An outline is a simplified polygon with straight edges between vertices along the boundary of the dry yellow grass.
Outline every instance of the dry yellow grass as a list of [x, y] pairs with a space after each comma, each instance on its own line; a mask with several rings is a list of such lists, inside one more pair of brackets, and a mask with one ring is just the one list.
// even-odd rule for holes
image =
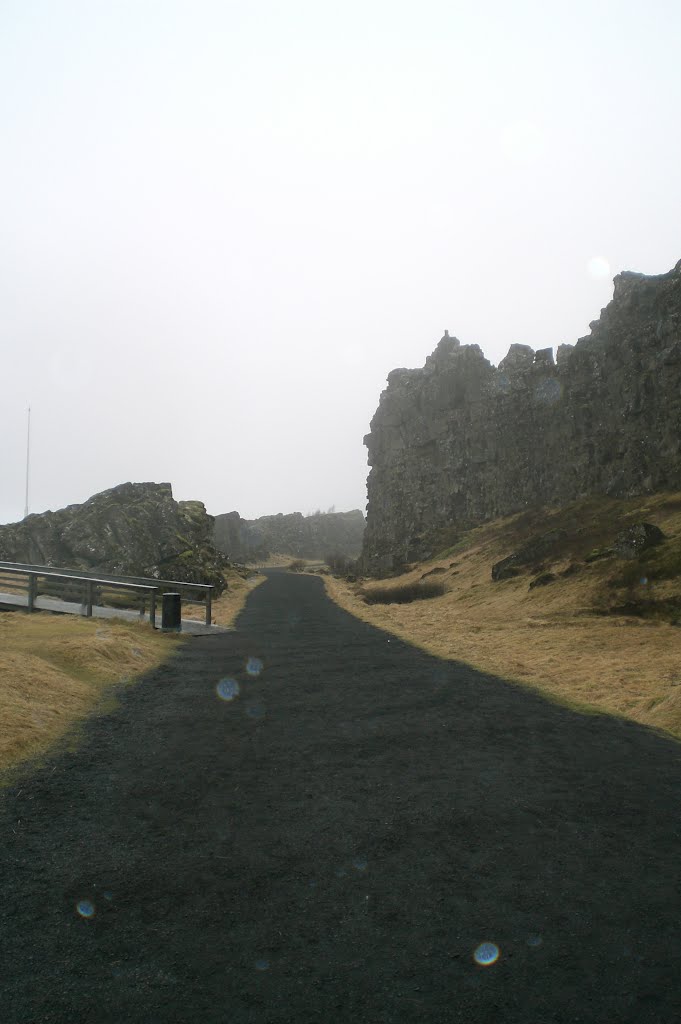
[[[248, 578], [244, 578], [234, 570], [228, 570], [226, 576], [228, 587], [219, 598], [214, 599], [212, 603], [211, 616], [213, 624], [224, 626], [232, 626], [252, 590], [264, 581], [265, 577], [260, 574], [253, 575]], [[202, 605], [194, 610], [191, 604], [184, 604], [182, 611], [182, 617], [188, 619], [196, 619], [203, 622], [204, 609]]]
[[[102, 620], [40, 613], [29, 616], [19, 612], [0, 614], [0, 772], [42, 754], [92, 711], [112, 707], [108, 695], [113, 684], [134, 679], [158, 665], [171, 655], [182, 640], [177, 634], [166, 634], [152, 630], [147, 624], [114, 619]], [[265, 578], [259, 574], [247, 580], [232, 569], [227, 573], [229, 588], [212, 605], [212, 619], [218, 625], [231, 626], [251, 591]], [[182, 617], [203, 620], [203, 606], [184, 604]]]
[[172, 654], [180, 640], [177, 636], [153, 631], [148, 625], [117, 620], [99, 620], [39, 613], [29, 616], [19, 612], [6, 612], [0, 615], [0, 769], [5, 769], [43, 753], [75, 724], [103, 703], [112, 684], [129, 681], [158, 665]]
[[258, 561], [258, 559], [252, 563], [253, 567], [257, 569], [266, 568], [279, 568], [288, 566], [295, 556], [285, 554], [271, 553], [266, 559]]
[[[612, 576], [630, 564], [615, 558], [580, 567], [580, 573], [529, 591], [527, 575], [497, 583], [491, 582], [491, 565], [514, 551], [523, 532], [522, 517], [514, 517], [476, 529], [445, 557], [421, 564], [394, 580], [351, 584], [329, 577], [324, 580], [330, 596], [351, 613], [442, 658], [464, 662], [479, 669], [534, 688], [567, 703], [621, 715], [681, 736], [681, 629], [661, 620], [594, 614], [625, 591], [613, 589]], [[573, 516], [588, 509], [594, 523], [591, 539], [623, 524], [644, 520], [658, 524], [670, 539], [667, 547], [681, 541], [681, 513], [678, 496], [657, 496], [646, 501], [603, 502], [600, 514], [593, 502], [572, 510]], [[427, 578], [445, 583], [445, 595], [409, 604], [367, 605], [360, 596], [362, 589], [417, 581], [433, 568], [444, 570]], [[652, 588], [656, 599], [678, 599], [681, 589], [678, 577], [657, 581]], [[561, 573], [573, 559], [569, 556], [549, 566], [552, 572]], [[545, 525], [553, 513], [546, 513], [543, 529], [550, 529], [570, 512], [555, 513], [555, 522]], [[582, 530], [582, 547], [589, 543], [588, 530]], [[650, 596], [650, 583], [635, 588]]]

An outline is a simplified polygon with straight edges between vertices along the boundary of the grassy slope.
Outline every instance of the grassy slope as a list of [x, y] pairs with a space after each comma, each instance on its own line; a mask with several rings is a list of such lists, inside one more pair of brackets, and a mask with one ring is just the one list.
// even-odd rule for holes
[[[433, 569], [443, 570], [426, 578], [445, 582], [444, 596], [409, 604], [365, 605], [361, 591], [387, 585], [387, 581], [352, 584], [326, 577], [328, 594], [350, 612], [443, 658], [463, 661], [482, 670], [537, 689], [571, 705], [619, 714], [681, 736], [681, 629], [671, 623], [681, 620], [681, 494], [624, 500], [592, 499], [564, 509], [527, 513], [490, 523], [470, 532], [457, 546], [389, 582], [393, 585], [418, 581]], [[570, 567], [573, 574], [529, 591], [529, 582], [541, 570], [537, 565], [517, 578], [495, 583], [491, 579], [491, 566], [534, 537], [553, 530], [564, 531], [550, 555], [542, 559], [542, 569], [558, 575]], [[632, 561], [612, 557], [586, 564], [584, 559], [592, 550], [609, 546], [620, 528], [643, 520], [660, 526], [668, 538], [663, 545]], [[621, 614], [623, 608], [638, 614]]]
[[[43, 754], [89, 713], [111, 709], [111, 689], [116, 684], [133, 681], [171, 656], [181, 639], [177, 636], [152, 630], [147, 624], [117, 620], [100, 620], [42, 613], [28, 616], [20, 612], [0, 612], [0, 772]], [[231, 626], [254, 585], [263, 580], [262, 576], [246, 581], [237, 572], [229, 572], [229, 589], [213, 604], [213, 622]], [[191, 604], [183, 608], [183, 617], [192, 618]], [[204, 606], [197, 606], [196, 618], [202, 618]]]
[[147, 625], [116, 620], [97, 620], [40, 613], [28, 616], [20, 612], [0, 613], [0, 769], [5, 769], [44, 752], [97, 706], [102, 706], [107, 690], [114, 684], [131, 680], [159, 664], [171, 654], [179, 641], [178, 637], [155, 632]]

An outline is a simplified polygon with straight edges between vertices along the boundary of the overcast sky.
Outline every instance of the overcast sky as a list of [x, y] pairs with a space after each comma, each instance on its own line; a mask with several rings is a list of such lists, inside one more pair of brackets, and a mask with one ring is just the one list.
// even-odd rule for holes
[[32, 405], [31, 512], [59, 508], [126, 480], [172, 481], [175, 497], [202, 499], [213, 514], [237, 509], [246, 518], [282, 511], [364, 507], [367, 466], [362, 442], [389, 371], [396, 366], [421, 366], [446, 328], [497, 363], [514, 341], [543, 348], [577, 340], [612, 296], [612, 276], [624, 268], [662, 274], [681, 258], [681, 64], [681, 4], [676, 0], [570, 0], [489, 0], [485, 2], [370, 0], [0, 0], [0, 348], [2, 360], [0, 523], [23, 516], [26, 407]]

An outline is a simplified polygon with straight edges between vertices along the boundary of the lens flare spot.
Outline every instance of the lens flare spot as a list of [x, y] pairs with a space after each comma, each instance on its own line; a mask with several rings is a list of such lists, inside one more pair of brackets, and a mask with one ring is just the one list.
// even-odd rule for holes
[[270, 962], [265, 958], [261, 958], [255, 962], [255, 966], [256, 970], [260, 971], [264, 971], [268, 970], [270, 966]]
[[76, 912], [82, 917], [86, 919], [91, 919], [95, 914], [95, 908], [92, 902], [88, 900], [80, 900], [76, 905]]
[[264, 668], [263, 663], [259, 658], [253, 657], [249, 657], [246, 664], [246, 671], [249, 676], [254, 678], [259, 676]]
[[473, 957], [475, 962], [481, 966], [488, 966], [494, 964], [498, 960], [500, 953], [498, 946], [491, 942], [483, 942], [474, 950]]
[[611, 274], [611, 268], [608, 260], [603, 257], [592, 257], [587, 264], [587, 269], [590, 277], [596, 280], [602, 280], [610, 278]]
[[219, 698], [224, 701], [231, 701], [239, 694], [240, 690], [239, 683], [232, 679], [224, 679], [219, 681], [216, 687], [216, 691]]

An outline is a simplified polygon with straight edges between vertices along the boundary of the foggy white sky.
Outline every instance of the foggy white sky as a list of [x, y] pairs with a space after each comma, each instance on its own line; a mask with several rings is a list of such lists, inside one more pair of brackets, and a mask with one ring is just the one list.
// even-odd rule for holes
[[446, 329], [498, 362], [513, 341], [544, 347], [578, 339], [612, 296], [611, 276], [623, 269], [665, 273], [681, 258], [681, 69], [681, 4], [676, 0], [458, 2], [454, 0], [233, 0], [1, 0], [0, 7], [0, 347], [1, 363], [0, 522], [19, 520], [24, 510], [25, 407], [33, 406], [32, 512], [58, 508], [126, 480], [172, 481], [176, 498], [201, 498], [213, 514], [237, 509], [248, 518], [279, 511], [364, 507], [367, 465], [362, 441], [391, 368], [421, 365]]

